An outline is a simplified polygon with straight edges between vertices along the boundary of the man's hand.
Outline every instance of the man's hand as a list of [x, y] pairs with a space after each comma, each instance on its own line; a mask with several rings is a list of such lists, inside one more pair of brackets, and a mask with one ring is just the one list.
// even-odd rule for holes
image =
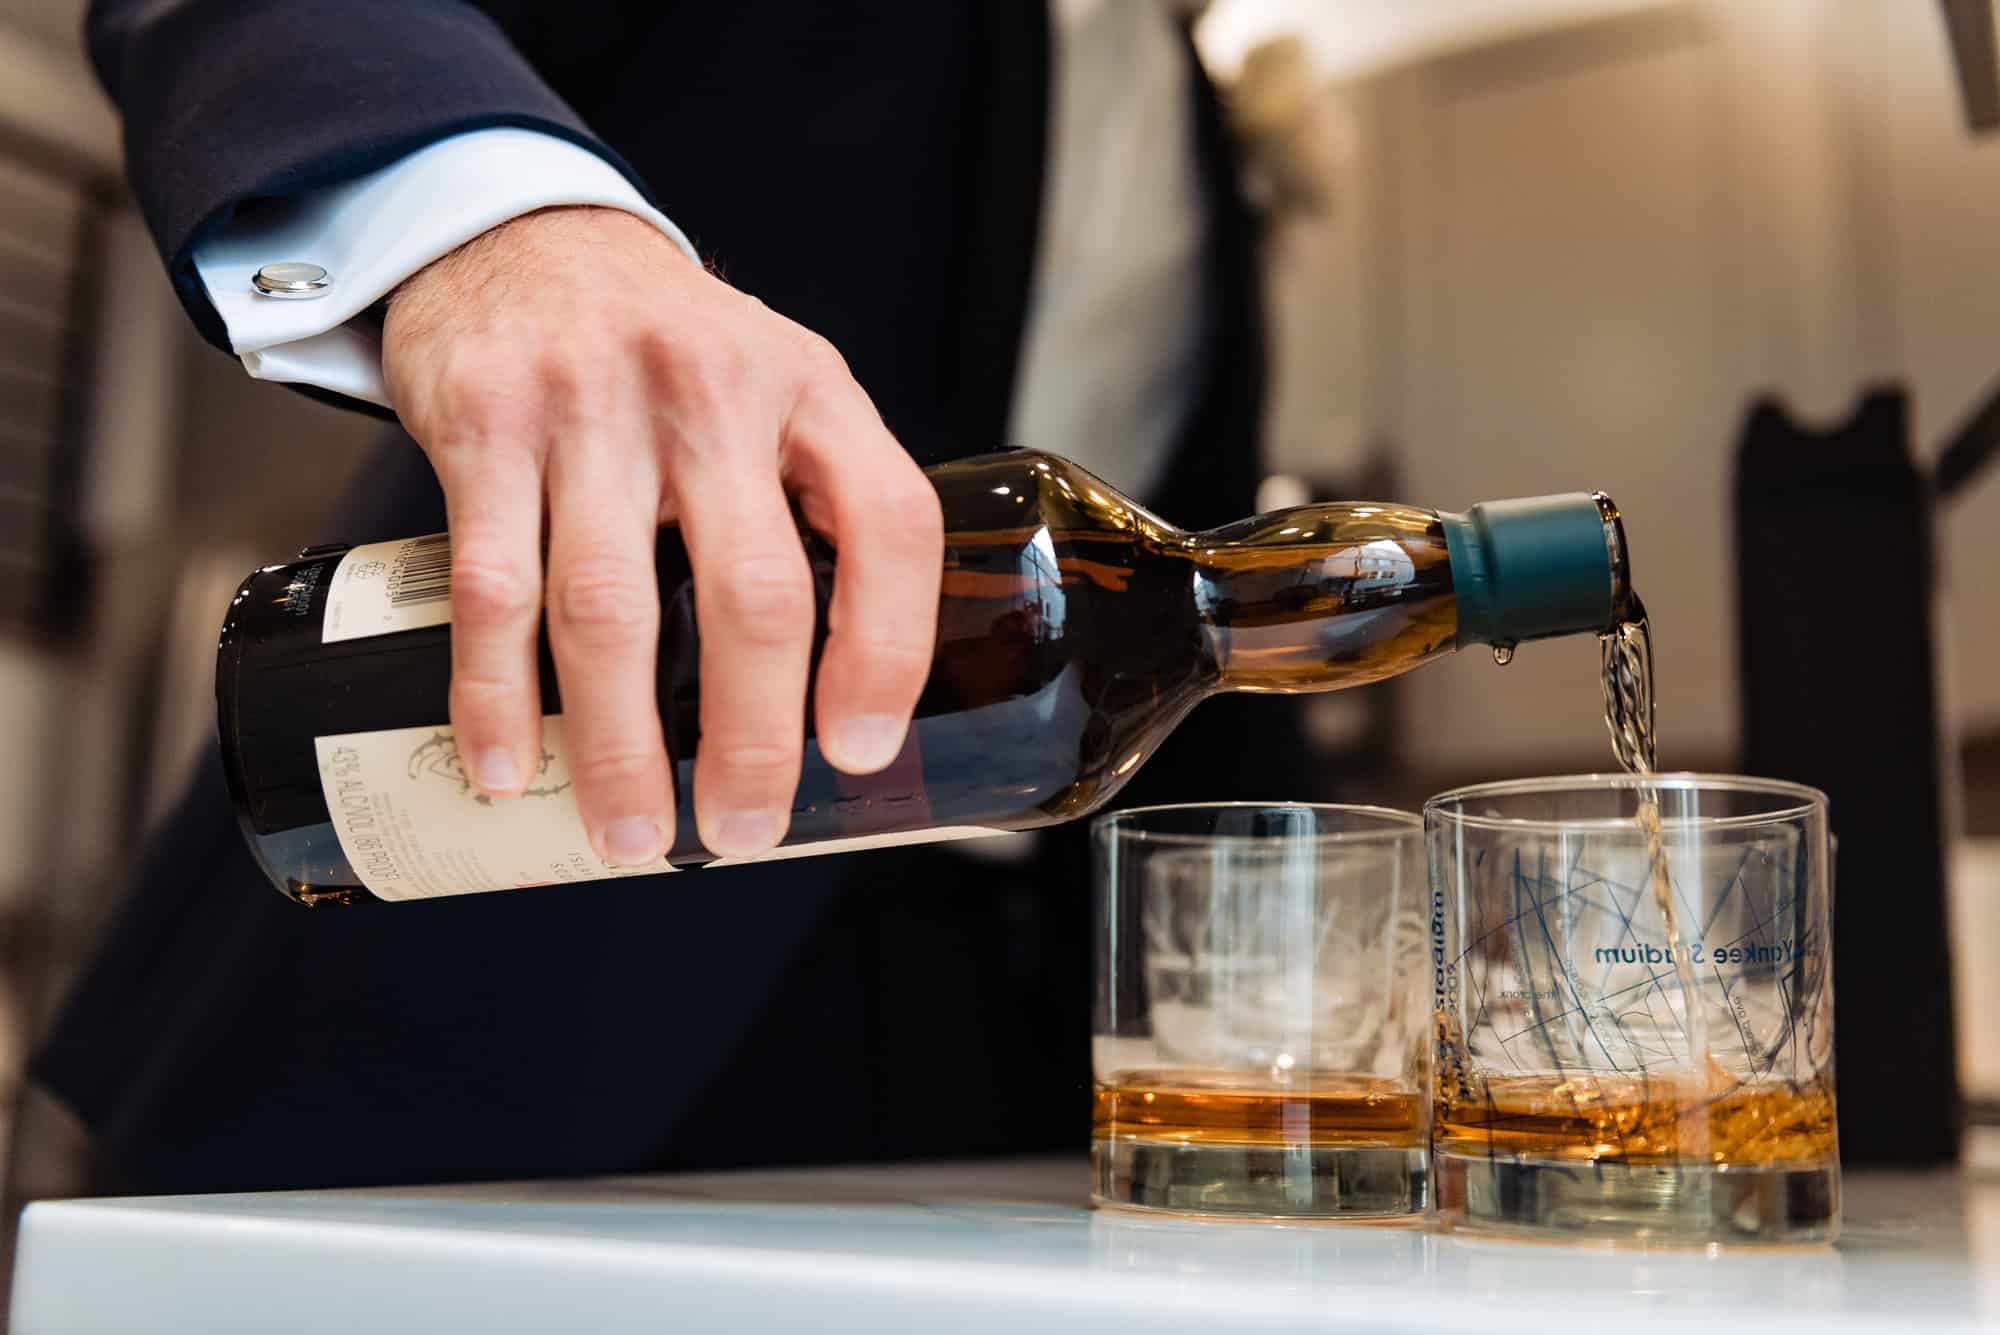
[[882, 769], [899, 750], [931, 659], [943, 539], [937, 497], [829, 343], [706, 273], [649, 223], [617, 210], [563, 207], [528, 215], [491, 230], [407, 279], [392, 297], [384, 332], [384, 378], [404, 424], [426, 451], [445, 489], [453, 546], [451, 719], [476, 784], [497, 797], [520, 793], [538, 755], [541, 712], [534, 659], [538, 616], [546, 605], [578, 801], [598, 853], [617, 865], [645, 864], [670, 846], [675, 816], [654, 681], [661, 613], [653, 559], [656, 526], [677, 520], [689, 550], [701, 623], [701, 739], [695, 784], [699, 833], [711, 853], [740, 856], [767, 850], [784, 836], [799, 774], [815, 600], [786, 495], [839, 551], [830, 627], [816, 692], [817, 737], [829, 762], [852, 774]]

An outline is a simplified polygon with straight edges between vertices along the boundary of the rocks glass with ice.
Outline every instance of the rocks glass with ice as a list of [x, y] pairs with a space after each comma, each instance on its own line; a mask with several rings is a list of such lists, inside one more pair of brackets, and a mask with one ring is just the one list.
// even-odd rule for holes
[[1430, 1043], [1421, 820], [1410, 814], [1363, 807], [1229, 804], [1147, 808], [1105, 816], [1093, 827], [1098, 959], [1094, 1035], [1094, 1197], [1100, 1204], [1214, 1215], [1281, 1217], [1409, 1218], [1427, 1207], [1425, 1070]]

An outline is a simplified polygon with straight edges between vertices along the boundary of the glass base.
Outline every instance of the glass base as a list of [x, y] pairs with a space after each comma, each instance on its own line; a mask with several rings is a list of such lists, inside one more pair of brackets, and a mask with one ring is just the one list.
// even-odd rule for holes
[[1812, 1244], [1833, 1242], [1839, 1231], [1839, 1171], [1837, 1163], [1724, 1165], [1564, 1161], [1461, 1155], [1441, 1150], [1435, 1158], [1440, 1219], [1452, 1230], [1572, 1242], [1596, 1240], [1683, 1246], [1719, 1244]]
[[1092, 1141], [1093, 1200], [1101, 1205], [1185, 1214], [1264, 1218], [1377, 1219], [1423, 1214], [1428, 1202], [1427, 1156], [1422, 1148], [1318, 1146], [1250, 1146], [1157, 1141], [1124, 1137]]

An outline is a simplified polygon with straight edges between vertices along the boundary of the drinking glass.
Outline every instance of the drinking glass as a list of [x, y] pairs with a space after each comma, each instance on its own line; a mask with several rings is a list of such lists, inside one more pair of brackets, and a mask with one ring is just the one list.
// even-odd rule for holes
[[1291, 804], [1219, 804], [1144, 808], [1099, 818], [1093, 829], [1098, 937], [1094, 1035], [1094, 1199], [1102, 1204], [1143, 1209], [1263, 1217], [1410, 1217], [1427, 1208], [1427, 1063], [1429, 1048], [1421, 819], [1378, 808]]
[[1839, 1228], [1839, 1175], [1834, 1106], [1828, 812], [1823, 794], [1797, 785], [1738, 777], [1674, 774], [1543, 779], [1460, 788], [1427, 803], [1433, 984], [1436, 1006], [1434, 1160], [1440, 1218], [1455, 1229], [1686, 1244], [1831, 1241]]

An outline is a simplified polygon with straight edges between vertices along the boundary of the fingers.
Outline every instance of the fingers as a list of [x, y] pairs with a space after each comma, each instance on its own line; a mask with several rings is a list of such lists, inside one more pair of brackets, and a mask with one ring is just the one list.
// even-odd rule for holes
[[583, 820], [600, 857], [617, 866], [649, 863], [667, 849], [673, 824], [671, 787], [655, 690], [660, 615], [654, 554], [660, 480], [651, 457], [607, 447], [607, 442], [572, 439], [549, 459], [547, 486], [551, 516], [546, 599], [551, 645], [562, 690], [565, 746]]
[[793, 416], [789, 443], [792, 479], [809, 520], [838, 550], [828, 633], [815, 688], [815, 727], [822, 752], [837, 769], [859, 775], [885, 768], [899, 753], [933, 659], [944, 534], [936, 491], [891, 435], [857, 385], [826, 381]]
[[435, 447], [430, 452], [445, 491], [452, 548], [450, 716], [467, 774], [482, 791], [495, 796], [516, 796], [538, 769], [542, 720], [534, 652], [542, 599], [540, 544], [542, 475], [539, 452], [522, 444], [462, 439]]
[[779, 477], [773, 448], [682, 449], [671, 455], [669, 479], [692, 567], [700, 625], [701, 733], [694, 785], [697, 825], [704, 846], [719, 856], [746, 856], [767, 850], [783, 839], [800, 776], [805, 704], [815, 612], [809, 572]]
[[[701, 621], [701, 737], [694, 786], [696, 829], [713, 854], [742, 857], [768, 850], [785, 836], [799, 779], [814, 627], [813, 586], [784, 490], [793, 484], [810, 523], [839, 548], [829, 634], [816, 700], [818, 739], [828, 762], [854, 774], [883, 769], [899, 752], [932, 658], [942, 539], [935, 493], [892, 439], [832, 347], [706, 274], [643, 222], [614, 210], [550, 210], [517, 219], [414, 275], [399, 288], [384, 325], [384, 375], [400, 413], [433, 458], [448, 494], [455, 555], [452, 713], [472, 778], [490, 794], [518, 794], [539, 768], [535, 644], [538, 591], [562, 688], [563, 730], [578, 803], [596, 849], [612, 864], [643, 865], [666, 851], [674, 825], [672, 780], [657, 704], [660, 609], [653, 556], [657, 521], [676, 516], [688, 549]], [[548, 557], [537, 563], [543, 503], [548, 513]]]

